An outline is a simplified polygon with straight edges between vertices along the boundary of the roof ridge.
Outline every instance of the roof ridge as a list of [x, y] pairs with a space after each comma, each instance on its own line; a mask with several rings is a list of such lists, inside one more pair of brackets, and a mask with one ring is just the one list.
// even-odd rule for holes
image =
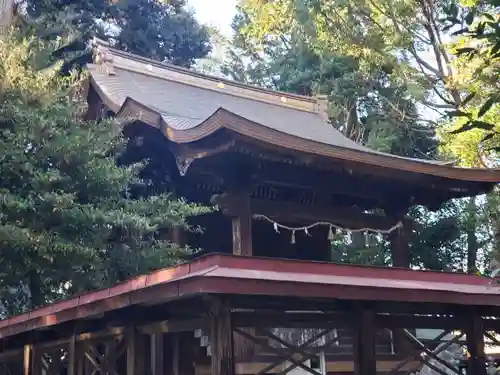
[[133, 59], [137, 61], [146, 62], [150, 63], [155, 66], [168, 70], [173, 70], [198, 77], [204, 79], [208, 79], [208, 80], [226, 83], [230, 85], [261, 92], [288, 97], [311, 102], [316, 102], [316, 97], [297, 94], [276, 90], [274, 90], [240, 82], [227, 78], [220, 77], [213, 75], [199, 72], [195, 70], [178, 66], [171, 63], [162, 62], [130, 53], [110, 47], [108, 50], [114, 54], [125, 56]]
[[[325, 95], [318, 95], [313, 97], [272, 90], [241, 83], [230, 79], [213, 76], [177, 66], [168, 63], [164, 63], [110, 47], [109, 43], [95, 38], [94, 43], [94, 54], [96, 63], [104, 65], [109, 75], [115, 75], [114, 67], [157, 78], [169, 80], [219, 92], [225, 88], [223, 93], [276, 105], [319, 114], [324, 120], [328, 119], [327, 106], [327, 99]], [[137, 64], [145, 64], [143, 67]]]

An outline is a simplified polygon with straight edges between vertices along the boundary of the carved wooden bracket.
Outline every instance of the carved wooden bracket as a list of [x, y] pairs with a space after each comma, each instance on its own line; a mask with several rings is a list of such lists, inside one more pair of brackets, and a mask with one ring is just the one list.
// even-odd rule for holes
[[214, 155], [230, 150], [236, 144], [233, 140], [226, 143], [221, 144], [213, 148], [196, 148], [184, 145], [180, 145], [176, 144], [170, 147], [172, 152], [175, 156], [176, 163], [180, 176], [185, 176], [189, 168], [195, 160]]

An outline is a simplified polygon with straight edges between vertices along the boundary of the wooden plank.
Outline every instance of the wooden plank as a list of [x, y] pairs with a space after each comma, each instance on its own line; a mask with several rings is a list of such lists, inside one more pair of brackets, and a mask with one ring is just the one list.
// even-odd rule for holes
[[172, 351], [172, 375], [180, 375], [181, 373], [181, 363], [180, 342], [180, 335], [177, 333], [175, 333], [172, 338], [172, 342], [173, 346]]
[[234, 359], [233, 334], [231, 319], [231, 313], [229, 303], [226, 299], [213, 299], [210, 307], [211, 327], [210, 338], [212, 354], [211, 357], [211, 367], [212, 375], [234, 375], [235, 367]]
[[365, 309], [358, 312], [358, 321], [354, 329], [355, 333], [354, 350], [354, 359], [355, 375], [367, 375], [376, 374], [377, 370], [377, 366], [375, 348], [375, 315], [373, 311]]
[[253, 251], [252, 248], [252, 214], [250, 208], [250, 196], [239, 194], [233, 197], [233, 204], [232, 209], [234, 213], [232, 220], [233, 250], [233, 254], [238, 255], [251, 256]]
[[[389, 235], [391, 255], [392, 259], [392, 263], [394, 267], [405, 268], [410, 268], [410, 257], [408, 239], [405, 232], [404, 228], [400, 228]], [[402, 221], [403, 215], [398, 215], [393, 219], [395, 222]]]

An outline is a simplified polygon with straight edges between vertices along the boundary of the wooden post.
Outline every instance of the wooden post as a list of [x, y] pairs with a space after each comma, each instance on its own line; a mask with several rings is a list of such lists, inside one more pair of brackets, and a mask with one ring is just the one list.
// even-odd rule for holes
[[126, 375], [140, 375], [136, 370], [136, 337], [137, 333], [135, 327], [131, 327], [127, 330], [126, 337], [126, 346], [127, 344], [126, 351]]
[[474, 315], [468, 318], [469, 325], [466, 330], [467, 349], [469, 354], [467, 375], [487, 375], [486, 358], [484, 348], [485, 347], [484, 340], [484, 330], [482, 318], [480, 314], [474, 313]]
[[410, 258], [408, 242], [407, 236], [405, 234], [405, 229], [406, 228], [402, 227], [397, 229], [389, 235], [390, 244], [392, 261], [394, 267], [406, 268], [410, 268]]
[[180, 375], [181, 373], [181, 363], [180, 342], [180, 333], [172, 333], [173, 337], [172, 338], [172, 375]]
[[250, 197], [245, 195], [240, 195], [236, 201], [238, 206], [232, 208], [236, 214], [232, 219], [233, 247], [233, 254], [240, 255], [251, 256], [253, 251], [252, 250], [252, 217], [250, 203]]
[[211, 358], [211, 375], [234, 375], [235, 371], [234, 360], [233, 335], [230, 306], [228, 301], [224, 299], [214, 299], [211, 304], [210, 309], [211, 326], [210, 337], [211, 349], [212, 353]]
[[151, 338], [151, 365], [152, 375], [164, 375], [164, 337], [163, 333], [159, 332], [151, 335], [150, 340]]
[[24, 348], [23, 371], [23, 375], [30, 375], [31, 371], [32, 353], [32, 346], [30, 345], [25, 345]]
[[68, 360], [67, 371], [67, 375], [76, 375], [76, 336], [77, 335], [73, 334], [70, 339], [68, 347]]
[[377, 372], [375, 348], [375, 315], [373, 311], [364, 309], [358, 312], [357, 326], [353, 328], [355, 334], [354, 341], [354, 361], [355, 375], [376, 375]]

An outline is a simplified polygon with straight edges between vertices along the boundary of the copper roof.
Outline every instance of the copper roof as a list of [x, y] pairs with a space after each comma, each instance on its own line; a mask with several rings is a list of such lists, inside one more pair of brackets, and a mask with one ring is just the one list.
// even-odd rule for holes
[[314, 98], [267, 90], [197, 73], [189, 70], [157, 62], [110, 48], [103, 42], [98, 41], [95, 50], [95, 64], [88, 64], [91, 83], [105, 104], [120, 117], [142, 121], [161, 130], [166, 137], [175, 143], [187, 143], [199, 140], [222, 128], [227, 129], [270, 145], [275, 145], [291, 150], [376, 166], [391, 168], [462, 180], [482, 182], [500, 182], [500, 171], [494, 170], [456, 168], [440, 162], [400, 157], [375, 151], [356, 143], [345, 136], [327, 122], [326, 98]]
[[140, 304], [159, 304], [171, 300], [204, 294], [258, 295], [263, 296], [316, 298], [377, 301], [418, 302], [466, 305], [500, 306], [500, 288], [490, 285], [488, 278], [471, 275], [362, 266], [340, 265], [325, 263], [212, 254], [178, 266], [157, 271], [106, 289], [88, 293], [35, 310], [0, 322], [0, 338], [55, 325], [72, 320], [95, 316], [117, 309]]

